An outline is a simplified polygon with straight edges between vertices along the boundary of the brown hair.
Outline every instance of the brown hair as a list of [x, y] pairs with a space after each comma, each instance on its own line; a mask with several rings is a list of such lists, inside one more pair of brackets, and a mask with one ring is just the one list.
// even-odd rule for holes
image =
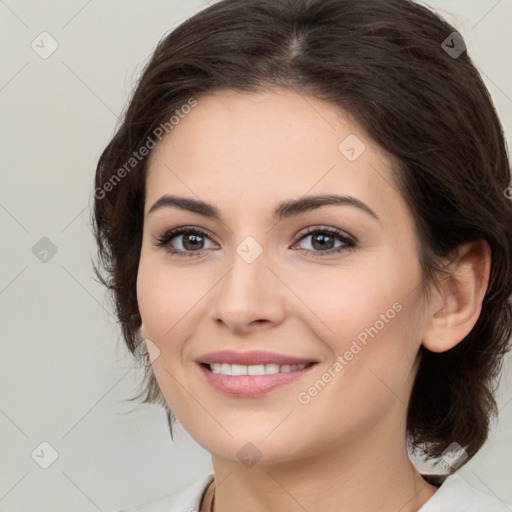
[[[439, 262], [467, 241], [484, 238], [492, 250], [491, 277], [477, 324], [464, 340], [446, 353], [433, 353], [421, 347], [422, 357], [408, 406], [408, 433], [414, 447], [423, 449], [428, 458], [439, 457], [453, 441], [464, 447], [470, 460], [486, 440], [491, 416], [498, 413], [494, 396], [503, 359], [509, 348], [512, 319], [511, 293], [512, 205], [505, 195], [510, 183], [510, 169], [502, 127], [486, 88], [454, 28], [431, 11], [408, 0], [221, 0], [182, 23], [159, 42], [137, 85], [119, 128], [101, 155], [96, 171], [93, 227], [105, 276], [95, 267], [97, 277], [112, 293], [124, 339], [131, 353], [138, 347], [137, 330], [141, 324], [136, 295], [136, 282], [142, 236], [147, 155], [126, 167], [126, 162], [155, 135], [155, 131], [192, 98], [223, 88], [255, 93], [264, 88], [281, 87], [322, 98], [350, 113], [394, 160], [396, 184], [412, 210], [420, 244], [419, 255], [426, 283], [434, 283], [440, 274]], [[145, 389], [135, 398], [145, 395], [143, 403], [160, 403], [166, 408], [171, 436], [174, 417], [162, 396], [151, 367], [147, 366]]]

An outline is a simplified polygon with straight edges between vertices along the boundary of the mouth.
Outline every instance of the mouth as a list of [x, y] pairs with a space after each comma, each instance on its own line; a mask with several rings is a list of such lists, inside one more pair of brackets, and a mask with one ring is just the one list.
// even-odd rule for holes
[[214, 390], [226, 396], [237, 398], [255, 398], [267, 395], [279, 388], [284, 388], [301, 379], [313, 371], [319, 363], [315, 361], [296, 364], [288, 364], [266, 363], [245, 365], [216, 362], [207, 363], [199, 362], [198, 366], [207, 384]]

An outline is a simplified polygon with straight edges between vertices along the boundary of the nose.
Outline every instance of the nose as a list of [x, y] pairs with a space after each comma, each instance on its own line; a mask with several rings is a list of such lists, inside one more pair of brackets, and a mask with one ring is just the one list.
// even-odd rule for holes
[[285, 315], [286, 287], [279, 278], [267, 254], [264, 250], [252, 261], [234, 252], [231, 267], [216, 287], [216, 291], [212, 297], [213, 318], [220, 325], [238, 334], [247, 334], [253, 331], [273, 327], [281, 323]]

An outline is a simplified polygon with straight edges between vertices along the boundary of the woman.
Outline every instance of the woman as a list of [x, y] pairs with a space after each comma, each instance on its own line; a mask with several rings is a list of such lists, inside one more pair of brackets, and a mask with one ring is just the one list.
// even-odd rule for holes
[[[160, 42], [139, 81], [121, 126], [99, 159], [95, 184], [94, 230], [106, 275], [96, 272], [113, 293], [127, 346], [136, 355], [146, 346], [148, 361], [144, 403], [158, 402], [167, 409], [170, 430], [176, 417], [195, 440], [212, 454], [213, 471], [182, 492], [129, 511], [272, 511], [506, 511], [499, 498], [478, 492], [454, 474], [484, 444], [496, 406], [493, 394], [511, 334], [511, 293], [512, 207], [509, 200], [510, 170], [502, 128], [488, 93], [457, 31], [426, 8], [406, 0], [222, 0], [187, 20]], [[420, 474], [409, 458], [408, 447], [443, 466], [444, 476]]]

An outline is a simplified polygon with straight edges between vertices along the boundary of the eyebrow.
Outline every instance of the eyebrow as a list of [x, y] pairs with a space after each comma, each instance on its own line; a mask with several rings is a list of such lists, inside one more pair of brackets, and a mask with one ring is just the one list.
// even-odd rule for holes
[[[327, 195], [307, 196], [297, 199], [292, 199], [284, 201], [278, 204], [273, 214], [273, 219], [277, 221], [301, 214], [302, 213], [314, 210], [323, 206], [335, 205], [340, 206], [351, 206], [357, 208], [370, 216], [380, 222], [379, 218], [373, 210], [363, 202], [351, 196], [330, 194]], [[150, 208], [147, 215], [163, 208], [173, 207], [192, 212], [214, 220], [222, 220], [220, 212], [215, 206], [199, 200], [178, 196], [166, 194], [158, 199]]]

